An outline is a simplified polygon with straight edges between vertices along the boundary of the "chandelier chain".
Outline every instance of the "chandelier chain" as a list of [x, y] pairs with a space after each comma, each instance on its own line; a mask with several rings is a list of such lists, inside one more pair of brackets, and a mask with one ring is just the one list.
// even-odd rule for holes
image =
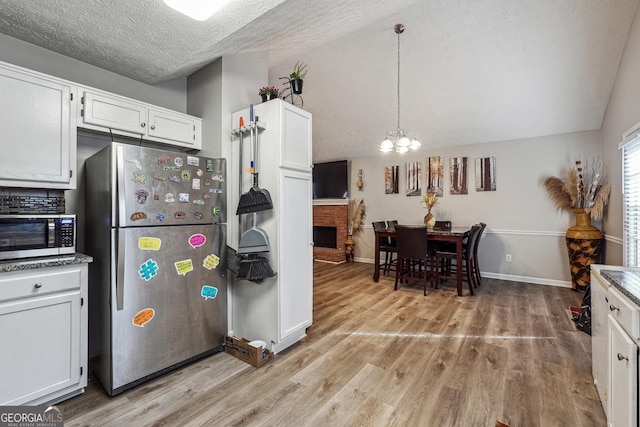
[[397, 82], [397, 89], [398, 111], [398, 129], [400, 129], [400, 37], [401, 31], [396, 30], [398, 39], [397, 48], [397, 52], [398, 62], [397, 60], [398, 67], [397, 71], [398, 77]]

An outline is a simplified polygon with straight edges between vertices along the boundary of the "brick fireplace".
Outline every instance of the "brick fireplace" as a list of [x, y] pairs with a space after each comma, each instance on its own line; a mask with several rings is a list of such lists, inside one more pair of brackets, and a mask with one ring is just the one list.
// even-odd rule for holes
[[[331, 245], [335, 241], [335, 247], [321, 247], [314, 244], [313, 252], [314, 260], [318, 260], [332, 262], [343, 262], [346, 260], [345, 251], [345, 242], [347, 237], [348, 199], [318, 199], [313, 201], [313, 217], [314, 235], [318, 238], [322, 236], [318, 243], [326, 246], [329, 241]], [[332, 233], [335, 229], [335, 240], [326, 234]]]

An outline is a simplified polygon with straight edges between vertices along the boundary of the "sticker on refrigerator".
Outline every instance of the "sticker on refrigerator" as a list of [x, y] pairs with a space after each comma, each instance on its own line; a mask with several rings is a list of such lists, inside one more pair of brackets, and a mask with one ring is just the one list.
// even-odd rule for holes
[[207, 237], [202, 234], [193, 234], [188, 240], [191, 247], [196, 248], [201, 246], [205, 244], [207, 239], [205, 238]]
[[188, 272], [193, 271], [193, 264], [191, 259], [189, 259], [180, 261], [174, 263], [178, 275], [186, 275]]
[[199, 158], [194, 156], [187, 156], [187, 164], [193, 166], [199, 166]]
[[134, 317], [132, 321], [132, 324], [139, 327], [144, 327], [144, 325], [150, 321], [155, 315], [155, 310], [151, 308], [147, 308], [138, 312]]
[[205, 186], [210, 186], [212, 184], [212, 180], [210, 178], [206, 178], [205, 181]]
[[138, 240], [138, 245], [139, 249], [144, 250], [151, 250], [156, 251], [160, 249], [162, 243], [161, 239], [153, 237], [140, 237]]
[[165, 181], [167, 179], [163, 177], [158, 174], [154, 174], [153, 177], [153, 179], [161, 181]]
[[194, 178], [192, 181], [192, 189], [197, 190], [199, 190], [201, 187], [200, 183], [201, 183], [200, 179], [198, 178]]
[[206, 169], [208, 172], [212, 172], [213, 170], [213, 163], [211, 159], [207, 159], [206, 162]]
[[204, 218], [203, 214], [201, 212], [196, 211], [193, 215], [196, 220], [200, 220]]
[[214, 254], [209, 254], [203, 261], [203, 267], [204, 267], [209, 270], [215, 269], [218, 265], [220, 260], [220, 258]]
[[220, 173], [216, 174], [213, 174], [212, 176], [212, 180], [215, 181], [220, 182], [224, 182], [224, 178], [222, 174]]
[[191, 178], [191, 175], [189, 171], [185, 170], [181, 172], [181, 177], [183, 182], [189, 182]]
[[157, 164], [160, 165], [166, 165], [170, 164], [171, 160], [171, 157], [159, 157], [157, 160]]
[[166, 203], [170, 203], [175, 202], [175, 195], [174, 197], [173, 193], [166, 193], [164, 199]]
[[204, 195], [203, 193], [203, 198], [207, 200], [211, 199], [212, 197], [213, 196], [209, 193], [205, 193]]
[[220, 213], [220, 208], [219, 206], [215, 206], [211, 208], [211, 214], [215, 216], [219, 215]]
[[210, 189], [209, 192], [214, 193], [223, 193], [223, 189]]
[[158, 274], [159, 267], [156, 261], [149, 259], [140, 266], [139, 274], [141, 278], [147, 281], [154, 277]]
[[186, 218], [186, 213], [183, 211], [178, 211], [174, 213], [174, 218], [177, 219], [182, 220]]
[[202, 169], [198, 169], [196, 172], [196, 174], [198, 177], [202, 177], [203, 176], [203, 172]]
[[145, 213], [141, 212], [134, 212], [130, 217], [130, 218], [132, 221], [136, 221], [140, 220], [147, 219], [147, 215]]
[[133, 163], [135, 167], [139, 170], [143, 170], [142, 169], [140, 162], [136, 159], [134, 160], [126, 160], [126, 162]]
[[163, 170], [168, 171], [176, 171], [181, 169], [181, 168], [177, 166], [165, 165], [164, 167], [163, 165]]
[[156, 219], [161, 222], [164, 221], [165, 217], [163, 214], [158, 213], [156, 216]]
[[208, 286], [209, 285], [204, 285], [201, 290], [201, 296], [205, 298], [205, 300], [209, 299], [213, 299], [217, 296], [218, 290], [216, 287]]
[[193, 200], [193, 204], [200, 206], [201, 206], [205, 204], [204, 200], [200, 199], [195, 199], [197, 200]]
[[170, 176], [169, 177], [169, 181], [176, 183], [179, 183], [181, 178], [176, 175], [172, 175]]
[[178, 199], [180, 203], [189, 203], [189, 193], [179, 193], [179, 195]]
[[178, 157], [177, 156], [174, 160], [174, 164], [178, 167], [182, 167], [184, 163], [182, 158]]
[[145, 183], [147, 177], [143, 174], [138, 172], [133, 172], [133, 181], [136, 182], [143, 184]]
[[144, 189], [137, 189], [135, 193], [136, 195], [136, 200], [138, 204], [146, 204], [148, 200], [150, 193], [148, 190]]

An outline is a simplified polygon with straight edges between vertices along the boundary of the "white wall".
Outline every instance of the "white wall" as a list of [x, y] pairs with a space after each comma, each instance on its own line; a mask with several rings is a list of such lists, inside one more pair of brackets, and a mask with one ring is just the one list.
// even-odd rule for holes
[[187, 99], [186, 88], [186, 79], [177, 79], [153, 85], [149, 85], [65, 56], [17, 39], [0, 34], [0, 60], [9, 63], [81, 84], [100, 89], [181, 112], [186, 112]]
[[604, 228], [607, 238], [606, 254], [605, 263], [615, 265], [622, 265], [623, 260], [622, 251], [622, 217], [623, 213], [621, 180], [622, 176], [621, 164], [622, 160], [622, 153], [617, 147], [622, 138], [622, 134], [636, 123], [640, 122], [640, 82], [638, 78], [640, 74], [640, 17], [636, 11], [623, 56], [607, 108], [602, 127], [603, 149], [603, 156], [609, 166], [609, 182], [613, 185], [608, 209], [605, 216]]
[[[356, 237], [356, 259], [369, 262], [374, 258], [371, 221], [396, 219], [402, 224], [420, 224], [426, 212], [418, 197], [405, 196], [405, 163], [418, 161], [422, 162], [422, 194], [424, 194], [426, 158], [430, 156], [444, 156], [444, 195], [432, 212], [437, 219], [451, 220], [455, 226], [469, 226], [480, 221], [488, 224], [480, 246], [480, 267], [486, 276], [536, 283], [570, 286], [570, 277], [564, 235], [568, 227], [574, 224], [573, 214], [556, 212], [543, 186], [544, 179], [549, 175], [565, 177], [577, 157], [588, 160], [601, 155], [600, 131], [591, 131], [528, 139], [469, 145], [445, 149], [423, 150], [419, 153], [380, 155], [376, 157], [352, 159], [350, 195], [357, 200], [364, 197], [367, 208], [365, 233]], [[469, 168], [468, 195], [451, 195], [449, 191], [449, 158], [468, 156]], [[496, 192], [475, 192], [475, 158], [496, 157]], [[384, 166], [400, 165], [400, 193], [395, 195], [384, 194]], [[366, 187], [359, 192], [355, 185], [358, 169], [364, 169]], [[512, 263], [505, 263], [506, 253], [512, 254]]]

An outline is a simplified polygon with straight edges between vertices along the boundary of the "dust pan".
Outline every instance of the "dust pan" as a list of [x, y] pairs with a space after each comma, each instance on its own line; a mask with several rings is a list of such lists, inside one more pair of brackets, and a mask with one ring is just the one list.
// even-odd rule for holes
[[269, 238], [265, 231], [256, 226], [257, 217], [257, 213], [253, 212], [252, 227], [242, 234], [238, 247], [238, 254], [250, 254], [264, 252], [269, 252], [270, 250]]

